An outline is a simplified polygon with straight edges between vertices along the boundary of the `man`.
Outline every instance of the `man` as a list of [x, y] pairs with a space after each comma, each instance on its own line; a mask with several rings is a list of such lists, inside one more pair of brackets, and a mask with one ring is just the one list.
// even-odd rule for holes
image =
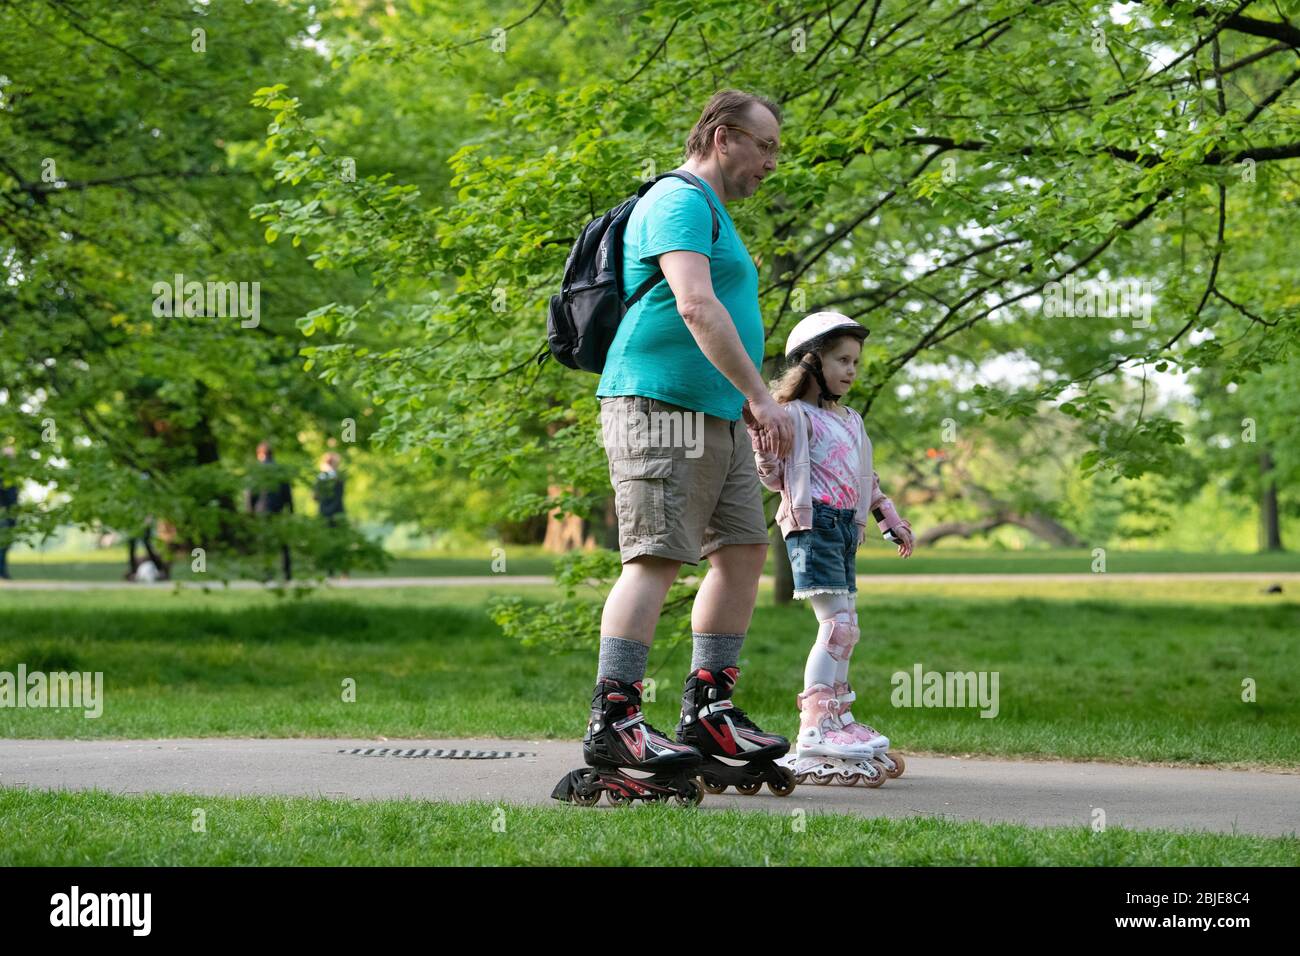
[[[152, 515], [146, 517], [140, 534], [128, 537], [128, 570], [124, 579], [131, 581], [142, 581], [147, 583], [159, 580], [167, 580], [170, 576], [170, 566], [153, 547], [153, 541], [155, 534], [155, 519]], [[144, 557], [137, 558], [137, 544], [143, 545]]]
[[[249, 511], [255, 514], [270, 516], [284, 512], [293, 513], [292, 488], [288, 481], [274, 477], [278, 469], [274, 461], [273, 452], [269, 442], [263, 441], [256, 446], [256, 453], [259, 464], [257, 471], [267, 476], [255, 474], [253, 478], [253, 486], [249, 493]], [[285, 543], [281, 548], [283, 574], [286, 581], [291, 580], [291, 558], [289, 546]]]
[[[629, 218], [624, 238], [623, 287], [634, 290], [659, 268], [666, 277], [632, 307], [620, 323], [597, 390], [618, 517], [623, 570], [603, 609], [596, 693], [583, 751], [589, 765], [684, 772], [704, 753], [766, 762], [787, 752], [788, 740], [761, 731], [730, 701], [740, 650], [751, 620], [769, 541], [752, 446], [741, 416], [754, 425], [767, 448], [783, 455], [794, 438], [787, 414], [771, 397], [759, 372], [764, 352], [764, 329], [759, 311], [757, 269], [724, 206], [751, 196], [777, 165], [781, 109], [761, 96], [730, 90], [714, 94], [689, 135], [683, 171], [696, 179], [663, 178], [641, 198]], [[662, 605], [682, 563], [697, 564], [706, 557], [710, 563], [692, 610], [693, 652], [676, 743], [649, 726], [640, 712], [640, 685]], [[713, 207], [720, 227], [713, 242]]]
[[[0, 579], [11, 579], [7, 565], [7, 553], [10, 546], [9, 533], [6, 529], [15, 527], [17, 523], [9, 512], [19, 504], [19, 488], [17, 484], [10, 484], [4, 477], [0, 477]], [[5, 445], [0, 450], [0, 454], [8, 458], [14, 458], [16, 454], [13, 445]]]
[[318, 472], [313, 489], [313, 496], [318, 506], [318, 515], [325, 520], [326, 525], [333, 527], [337, 524], [338, 517], [344, 514], [344, 479], [338, 471], [342, 459], [336, 452], [327, 452], [319, 459]]
[[[344, 502], [345, 479], [339, 472], [341, 457], [335, 452], [330, 451], [322, 455], [319, 461], [319, 468], [313, 488], [313, 495], [318, 507], [318, 515], [330, 529], [346, 521]], [[336, 544], [331, 537], [326, 544], [332, 551]], [[327, 576], [333, 576], [333, 568], [327, 565]]]

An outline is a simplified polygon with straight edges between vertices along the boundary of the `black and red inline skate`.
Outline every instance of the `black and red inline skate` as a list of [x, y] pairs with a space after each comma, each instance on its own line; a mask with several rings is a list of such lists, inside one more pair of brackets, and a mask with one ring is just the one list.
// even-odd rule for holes
[[705, 791], [720, 795], [730, 784], [743, 795], [754, 795], [766, 782], [773, 795], [789, 796], [797, 785], [793, 773], [774, 762], [788, 752], [790, 744], [783, 736], [762, 731], [731, 699], [739, 673], [738, 668], [732, 666], [713, 671], [701, 668], [690, 674], [683, 694], [681, 719], [676, 729], [677, 740], [698, 749], [703, 758], [699, 773]]
[[552, 798], [585, 806], [595, 805], [603, 792], [612, 805], [626, 805], [633, 800], [662, 801], [672, 799], [681, 805], [697, 806], [703, 798], [703, 791], [696, 777], [702, 759], [700, 752], [690, 746], [675, 742], [649, 724], [641, 708], [642, 682], [629, 683], [606, 677], [598, 681], [593, 697], [591, 714], [583, 740], [583, 754], [588, 766], [568, 773], [553, 790]]

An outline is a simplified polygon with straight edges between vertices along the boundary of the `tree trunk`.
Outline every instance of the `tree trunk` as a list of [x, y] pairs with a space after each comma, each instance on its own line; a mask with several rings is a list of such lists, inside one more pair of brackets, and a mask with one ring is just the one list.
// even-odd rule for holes
[[[793, 575], [780, 526], [773, 520], [770, 533], [770, 547], [774, 569], [774, 602], [780, 606], [793, 602]], [[774, 256], [772, 262], [772, 278], [780, 283], [786, 273], [794, 271], [798, 264], [798, 258], [790, 253], [779, 253]], [[773, 355], [764, 362], [762, 371], [768, 381], [775, 378], [783, 361], [779, 355]], [[784, 195], [779, 194], [768, 201], [779, 212], [787, 212], [790, 204]], [[785, 239], [793, 229], [792, 225], [779, 231], [775, 238]], [[773, 329], [779, 325], [779, 318]]]
[[603, 511], [604, 517], [604, 547], [613, 550], [619, 550], [619, 531], [615, 500], [612, 494], [606, 499]]
[[1274, 469], [1274, 463], [1269, 452], [1265, 450], [1260, 453], [1260, 471], [1263, 478], [1260, 502], [1260, 547], [1262, 551], [1283, 551], [1281, 539], [1277, 487], [1276, 480], [1271, 474]]
[[971, 522], [946, 522], [930, 526], [914, 540], [917, 547], [930, 544], [945, 537], [954, 536], [969, 538], [977, 534], [981, 534], [1007, 523], [1002, 516], [994, 516]]
[[1049, 516], [1037, 513], [1020, 514], [1012, 513], [1006, 516], [1008, 523], [1023, 528], [1056, 547], [1073, 548], [1083, 547], [1084, 542], [1076, 536], [1071, 531]]
[[771, 537], [770, 546], [774, 568], [774, 600], [776, 604], [781, 605], [792, 603], [793, 598], [793, 576], [788, 553], [785, 547], [781, 527], [774, 522], [770, 533]]
[[1083, 546], [1083, 542], [1066, 528], [1048, 516], [1034, 513], [1024, 515], [1012, 512], [1001, 512], [975, 521], [965, 522], [946, 522], [929, 527], [916, 538], [916, 546], [929, 545], [945, 537], [956, 536], [966, 538], [985, 533], [1003, 525], [1011, 525], [1024, 528], [1053, 546], [1076, 548]]
[[[543, 546], [544, 552], [557, 554], [584, 548], [587, 542], [587, 535], [584, 520], [581, 515], [569, 514], [558, 517], [556, 511], [547, 514], [547, 523]], [[548, 495], [555, 498], [566, 490], [558, 485], [549, 485]]]
[[[542, 545], [545, 552], [559, 554], [580, 549], [590, 551], [598, 547], [594, 523], [576, 514], [566, 514], [559, 517], [557, 512], [548, 512], [546, 519], [546, 527]], [[557, 484], [548, 484], [548, 496], [555, 498], [562, 494], [566, 489]], [[553, 422], [547, 425], [548, 436], [554, 436], [560, 427], [559, 422]]]

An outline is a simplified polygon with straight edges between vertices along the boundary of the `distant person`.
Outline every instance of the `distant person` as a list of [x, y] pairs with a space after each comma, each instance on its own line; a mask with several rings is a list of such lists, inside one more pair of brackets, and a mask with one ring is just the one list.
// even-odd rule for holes
[[[7, 552], [10, 544], [7, 529], [17, 526], [16, 520], [9, 511], [18, 504], [19, 486], [10, 484], [4, 479], [0, 477], [0, 579], [12, 579], [7, 569]], [[6, 458], [13, 458], [15, 454], [14, 446], [6, 445], [0, 451]]]
[[[313, 495], [318, 507], [318, 516], [323, 519], [328, 527], [334, 528], [346, 521], [344, 505], [344, 493], [345, 479], [338, 471], [341, 461], [340, 456], [334, 452], [326, 452], [319, 460], [318, 471], [313, 489]], [[327, 568], [327, 575], [333, 575], [333, 568]]]
[[326, 520], [327, 524], [332, 527], [337, 524], [337, 519], [344, 514], [344, 478], [339, 474], [340, 456], [334, 452], [328, 452], [321, 456], [318, 467], [318, 472], [313, 490], [313, 496], [318, 506], [318, 515]]
[[[255, 476], [253, 480], [249, 498], [249, 509], [251, 513], [270, 516], [284, 512], [293, 513], [292, 487], [288, 481], [280, 480], [278, 483], [268, 476]], [[266, 475], [274, 472], [275, 464], [270, 442], [263, 441], [258, 444], [256, 451], [260, 470]], [[286, 581], [291, 580], [291, 558], [289, 546], [286, 544], [281, 547], [283, 573]]]
[[[169, 579], [169, 566], [154, 549], [153, 543], [155, 519], [150, 515], [146, 520], [140, 535], [128, 537], [128, 571], [125, 576], [126, 580], [149, 582]], [[144, 556], [137, 558], [137, 544], [142, 545]]]

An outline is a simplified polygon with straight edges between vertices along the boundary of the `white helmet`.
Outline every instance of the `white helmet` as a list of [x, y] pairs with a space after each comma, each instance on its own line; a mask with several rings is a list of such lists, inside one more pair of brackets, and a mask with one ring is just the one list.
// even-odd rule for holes
[[834, 334], [853, 334], [863, 341], [869, 334], [869, 330], [853, 319], [841, 313], [830, 311], [823, 311], [810, 314], [800, 321], [791, 332], [787, 339], [785, 351], [786, 358], [792, 362], [805, 352], [814, 351]]
[[851, 318], [838, 312], [824, 311], [808, 315], [797, 324], [787, 339], [785, 354], [789, 366], [802, 365], [813, 375], [820, 389], [818, 405], [822, 406], [828, 401], [838, 401], [842, 396], [831, 391], [822, 372], [820, 357], [814, 356], [810, 361], [805, 357], [809, 352], [814, 352], [830, 339], [843, 334], [854, 335], [861, 343], [869, 334], [869, 330]]

